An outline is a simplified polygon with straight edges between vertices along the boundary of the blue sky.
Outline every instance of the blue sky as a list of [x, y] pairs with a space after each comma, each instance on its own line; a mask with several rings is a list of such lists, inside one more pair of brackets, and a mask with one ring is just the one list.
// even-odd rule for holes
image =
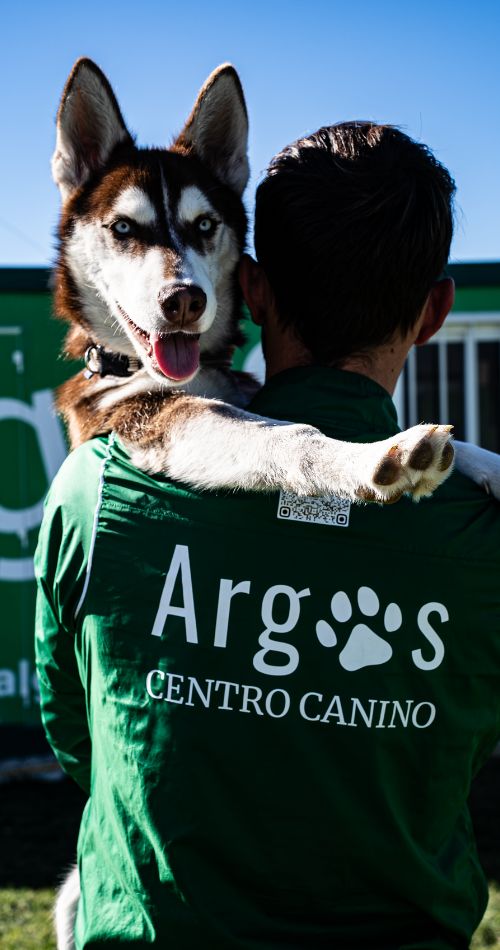
[[2, 115], [0, 230], [0, 265], [47, 264], [52, 261], [59, 197], [50, 177], [49, 163], [54, 141], [54, 119], [62, 87], [76, 57], [91, 56], [107, 74], [115, 90], [127, 122], [141, 144], [168, 144], [174, 132], [179, 131], [205, 78], [217, 64], [229, 60], [236, 65], [243, 83], [251, 121], [250, 155], [252, 178], [246, 197], [250, 208], [255, 184], [272, 154], [300, 134], [339, 120], [358, 118], [392, 122], [431, 147], [456, 178], [458, 213], [452, 260], [500, 260], [500, 4], [498, 0], [405, 2], [356, 0], [297, 0], [182, 2], [147, 0], [79, 3], [39, 2], [12, 3], [2, 13], [0, 44]]

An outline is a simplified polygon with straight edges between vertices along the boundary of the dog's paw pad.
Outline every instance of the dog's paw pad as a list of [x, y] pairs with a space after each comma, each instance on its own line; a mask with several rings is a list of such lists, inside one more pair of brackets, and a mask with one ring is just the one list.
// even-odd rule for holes
[[395, 454], [388, 454], [379, 464], [376, 468], [373, 479], [376, 486], [386, 486], [394, 484], [402, 475], [402, 466]]
[[417, 471], [423, 471], [429, 468], [433, 462], [435, 453], [430, 436], [425, 436], [410, 453], [408, 460], [409, 466]]
[[454, 459], [455, 451], [453, 445], [449, 442], [444, 445], [439, 463], [439, 470], [443, 472], [448, 470], [452, 464]]
[[[430, 494], [444, 481], [451, 468], [454, 456], [454, 450], [451, 441], [452, 426], [429, 425], [416, 426], [400, 434], [386, 444], [386, 451], [375, 467], [373, 474], [373, 482], [378, 499], [388, 503], [398, 500], [401, 495], [405, 493], [412, 495], [415, 501]], [[360, 492], [361, 499], [369, 500], [369, 490]]]

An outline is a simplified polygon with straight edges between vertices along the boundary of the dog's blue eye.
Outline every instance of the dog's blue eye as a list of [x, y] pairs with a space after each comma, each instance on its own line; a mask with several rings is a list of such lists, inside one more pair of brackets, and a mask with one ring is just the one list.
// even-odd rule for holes
[[112, 225], [112, 229], [116, 234], [123, 235], [131, 234], [132, 228], [129, 222], [124, 219], [120, 219]]
[[212, 218], [205, 216], [198, 219], [196, 223], [198, 230], [202, 232], [205, 237], [214, 231], [216, 226], [216, 222]]

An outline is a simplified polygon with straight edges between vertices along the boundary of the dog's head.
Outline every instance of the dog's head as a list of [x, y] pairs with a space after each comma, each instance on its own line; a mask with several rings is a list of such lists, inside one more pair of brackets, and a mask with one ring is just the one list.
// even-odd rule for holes
[[234, 67], [225, 64], [213, 72], [201, 90], [184, 129], [170, 149], [138, 149], [126, 127], [117, 100], [105, 76], [91, 60], [78, 60], [64, 90], [57, 118], [57, 143], [52, 162], [53, 175], [63, 197], [56, 304], [59, 314], [76, 320], [83, 327], [85, 339], [140, 359], [155, 381], [177, 386], [188, 382], [198, 371], [201, 355], [219, 353], [235, 336], [236, 266], [244, 246], [246, 222], [241, 196], [248, 180], [247, 143], [248, 129], [247, 114], [240, 82]]

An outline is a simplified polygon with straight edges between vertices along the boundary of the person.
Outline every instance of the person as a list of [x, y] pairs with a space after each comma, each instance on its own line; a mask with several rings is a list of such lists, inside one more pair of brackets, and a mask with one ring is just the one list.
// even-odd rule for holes
[[[487, 889], [475, 846], [466, 800], [472, 779], [499, 739], [500, 605], [500, 519], [498, 507], [479, 487], [457, 473], [418, 507], [406, 498], [392, 506], [245, 493], [202, 493], [135, 470], [113, 434], [87, 442], [68, 458], [49, 496], [36, 559], [38, 581], [37, 648], [43, 722], [62, 767], [89, 793], [78, 845], [82, 892], [75, 929], [78, 950], [107, 946], [280, 950], [325, 948], [399, 950], [465, 950], [486, 906]], [[375, 441], [399, 431], [391, 395], [408, 350], [433, 336], [453, 303], [453, 283], [443, 275], [452, 236], [453, 181], [429, 150], [393, 127], [355, 122], [324, 128], [277, 154], [256, 194], [255, 258], [241, 261], [241, 283], [253, 318], [262, 328], [268, 379], [253, 403], [254, 411], [279, 419], [312, 423], [329, 435], [355, 441]]]

